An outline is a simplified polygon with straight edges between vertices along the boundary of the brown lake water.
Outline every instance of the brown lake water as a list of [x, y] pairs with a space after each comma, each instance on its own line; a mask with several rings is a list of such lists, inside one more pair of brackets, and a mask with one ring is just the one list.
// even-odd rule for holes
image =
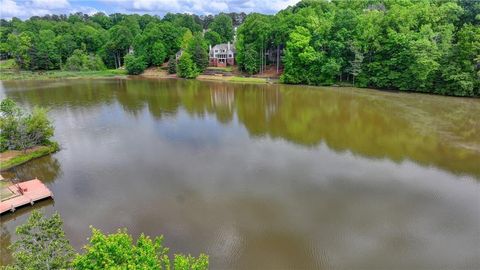
[[122, 79], [81, 79], [57, 81], [21, 81], [0, 83], [0, 97], [10, 97], [25, 107], [41, 106], [50, 108], [49, 114], [56, 125], [55, 138], [63, 148], [60, 152], [28, 163], [4, 174], [24, 179], [41, 178], [55, 194], [55, 200], [42, 202], [1, 217], [1, 263], [6, 264], [12, 259], [6, 248], [15, 237], [13, 228], [24, 222], [33, 208], [41, 209], [48, 214], [58, 211], [64, 219], [65, 231], [72, 244], [80, 251], [90, 233], [89, 224], [110, 233], [123, 226], [136, 237], [142, 232], [152, 236], [163, 234], [167, 245], [175, 252], [190, 253], [195, 256], [202, 252], [209, 254], [211, 269], [480, 269], [480, 100], [346, 88], [324, 88], [278, 85], [259, 85], [177, 80]]

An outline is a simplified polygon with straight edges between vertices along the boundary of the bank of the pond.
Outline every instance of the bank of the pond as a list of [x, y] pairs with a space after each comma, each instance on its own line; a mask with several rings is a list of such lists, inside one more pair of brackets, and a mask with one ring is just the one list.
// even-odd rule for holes
[[[257, 77], [248, 77], [242, 76], [236, 73], [232, 73], [232, 67], [222, 68], [216, 68], [210, 67], [202, 74], [195, 79], [205, 81], [220, 81], [229, 82], [252, 83], [271, 83], [278, 82], [278, 80], [269, 78]], [[163, 79], [178, 78], [176, 74], [169, 74], [165, 69], [156, 67], [152, 67], [147, 69], [139, 76], [149, 78], [156, 78]]]
[[45, 146], [36, 146], [26, 150], [25, 152], [20, 150], [8, 150], [0, 154], [0, 171], [8, 170], [14, 167], [25, 163], [31, 160], [48, 155], [52, 153], [57, 152], [60, 148], [57, 143], [52, 143], [51, 145]]
[[60, 70], [42, 71], [28, 71], [8, 70], [2, 69], [0, 72], [0, 80], [4, 81], [13, 80], [35, 80], [58, 79], [66, 79], [89, 78], [100, 78], [105, 77], [126, 76], [127, 74], [125, 70], [117, 69], [112, 69], [97, 71], [64, 71]]

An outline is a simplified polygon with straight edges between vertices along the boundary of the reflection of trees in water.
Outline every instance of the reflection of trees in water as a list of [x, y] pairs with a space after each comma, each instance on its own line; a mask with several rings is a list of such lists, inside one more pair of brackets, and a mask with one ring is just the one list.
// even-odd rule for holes
[[[93, 80], [82, 83], [77, 82], [46, 90], [20, 91], [7, 93], [32, 104], [54, 104], [63, 107], [64, 103], [89, 106], [110, 103], [115, 99], [129, 114], [137, 116], [147, 107], [150, 114], [157, 119], [176, 115], [181, 107], [191, 116], [202, 117], [208, 114], [214, 114], [220, 123], [229, 123], [235, 114], [252, 136], [269, 136], [273, 138], [281, 138], [301, 145], [315, 146], [323, 142], [332, 149], [338, 151], [349, 151], [366, 157], [377, 158], [386, 158], [396, 161], [408, 159], [427, 165], [433, 165], [458, 173], [467, 173], [480, 176], [480, 170], [475, 162], [478, 158], [478, 142], [479, 126], [473, 115], [478, 109], [472, 108], [472, 102], [467, 106], [457, 99], [453, 99], [424, 96], [420, 100], [414, 95], [399, 95], [359, 90], [328, 90], [313, 88], [282, 85], [233, 84], [217, 82], [202, 82], [194, 80], [120, 80], [116, 79], [106, 83], [102, 80]], [[453, 140], [445, 139], [445, 131], [458, 136]], [[456, 110], [444, 110], [459, 105], [463, 108]], [[456, 121], [463, 124], [456, 125]]]
[[17, 101], [21, 104], [27, 104], [31, 107], [35, 105], [38, 106], [55, 108], [58, 107], [85, 107], [96, 106], [100, 104], [111, 104], [114, 100], [114, 92], [111, 90], [121, 84], [123, 80], [77, 80], [57, 81], [53, 80], [51, 81], [12, 81], [4, 82], [5, 89], [9, 89], [6, 94]]
[[43, 157], [33, 160], [25, 164], [15, 167], [8, 171], [4, 173], [5, 177], [10, 178], [16, 177], [21, 180], [30, 180], [34, 178], [40, 179], [46, 183], [52, 183], [62, 175], [61, 164], [53, 155], [48, 155]]
[[0, 265], [4, 265], [3, 266], [7, 265], [12, 262], [12, 258], [11, 253], [9, 247], [11, 244], [11, 235], [4, 224], [2, 219], [2, 223], [0, 225]]

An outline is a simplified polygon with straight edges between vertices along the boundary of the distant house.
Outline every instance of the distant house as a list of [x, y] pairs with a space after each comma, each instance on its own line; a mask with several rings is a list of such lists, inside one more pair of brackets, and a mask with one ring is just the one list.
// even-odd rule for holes
[[183, 53], [183, 49], [180, 49], [175, 55], [175, 60], [178, 61], [180, 57], [181, 57]]
[[225, 67], [228, 65], [234, 65], [235, 63], [234, 58], [235, 60], [235, 49], [234, 45], [229, 42], [225, 44], [218, 44], [212, 47], [210, 45], [209, 54], [209, 64], [210, 66], [219, 67]]

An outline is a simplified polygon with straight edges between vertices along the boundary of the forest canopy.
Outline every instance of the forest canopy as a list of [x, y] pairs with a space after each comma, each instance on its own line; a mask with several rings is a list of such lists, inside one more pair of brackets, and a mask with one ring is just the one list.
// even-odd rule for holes
[[[462, 0], [447, 0], [443, 1], [425, 0], [361, 0], [355, 1], [333, 0], [305, 0], [272, 16], [254, 13], [247, 16], [238, 30], [237, 53], [237, 62], [241, 69], [249, 73], [262, 72], [266, 65], [277, 63], [284, 68], [281, 79], [284, 83], [318, 85], [329, 85], [346, 82], [363, 87], [416, 91], [459, 96], [479, 96], [480, 89], [480, 1]], [[281, 54], [281, 62], [276, 59]]]
[[[171, 59], [175, 59], [174, 55], [181, 50], [187, 50], [195, 66], [185, 57], [181, 71], [196, 70], [193, 74], [203, 71], [208, 57], [208, 46], [234, 40], [236, 49], [236, 62], [240, 70], [250, 75], [261, 73], [272, 67], [281, 75], [280, 79], [282, 83], [317, 85], [344, 84], [374, 88], [415, 91], [458, 96], [480, 96], [480, 1], [462, 0], [351, 0], [304, 0], [273, 15], [236, 13], [225, 13], [203, 16], [167, 13], [162, 19], [158, 16], [131, 14], [110, 14], [98, 13], [90, 16], [82, 13], [36, 17], [23, 21], [17, 18], [0, 21], [0, 54], [2, 59], [13, 58], [20, 69], [35, 70], [68, 69], [73, 70], [116, 68], [125, 67], [132, 74], [139, 74], [148, 66], [159, 66]], [[170, 70], [176, 70], [170, 60]]]

